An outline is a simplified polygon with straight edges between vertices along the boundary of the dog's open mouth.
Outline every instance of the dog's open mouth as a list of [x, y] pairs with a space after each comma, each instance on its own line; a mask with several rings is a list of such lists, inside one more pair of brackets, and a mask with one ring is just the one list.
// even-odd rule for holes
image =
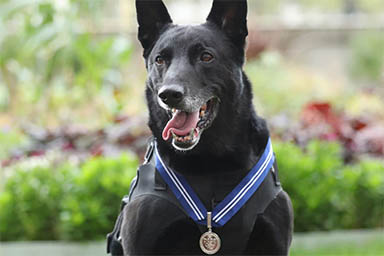
[[175, 148], [179, 150], [185, 151], [190, 150], [195, 147], [198, 143], [200, 139], [201, 134], [205, 129], [209, 128], [216, 116], [218, 111], [218, 98], [212, 98], [203, 105], [198, 111], [194, 112], [187, 112], [180, 110], [174, 109], [170, 110], [170, 114], [171, 118], [168, 122], [163, 131], [162, 136], [165, 141], [169, 140], [172, 135], [172, 143]]

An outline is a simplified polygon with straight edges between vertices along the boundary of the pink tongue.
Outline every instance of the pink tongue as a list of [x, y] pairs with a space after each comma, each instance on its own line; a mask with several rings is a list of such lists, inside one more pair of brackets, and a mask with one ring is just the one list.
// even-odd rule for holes
[[178, 111], [173, 117], [167, 124], [163, 131], [162, 136], [165, 141], [167, 141], [170, 137], [172, 132], [177, 135], [180, 136], [185, 136], [189, 134], [192, 130], [192, 129], [196, 128], [197, 124], [199, 120], [199, 111], [193, 112], [194, 113], [189, 113], [181, 111]]

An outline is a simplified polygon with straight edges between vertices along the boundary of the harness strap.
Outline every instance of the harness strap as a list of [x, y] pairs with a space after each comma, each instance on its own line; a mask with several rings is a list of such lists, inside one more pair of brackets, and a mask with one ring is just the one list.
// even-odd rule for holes
[[107, 235], [107, 253], [111, 253], [112, 256], [124, 255], [123, 249], [121, 243], [121, 241], [120, 232], [123, 220], [123, 211], [126, 205], [128, 204], [129, 200], [129, 196], [124, 196], [121, 203], [120, 212], [116, 221], [113, 231]]
[[154, 147], [153, 139], [152, 137], [148, 144], [147, 150], [145, 156], [143, 165], [138, 168], [136, 177], [131, 181], [130, 187], [129, 194], [123, 197], [121, 204], [120, 211], [113, 230], [111, 233], [107, 234], [107, 253], [113, 256], [117, 256], [124, 255], [123, 246], [122, 248], [120, 233], [123, 220], [124, 208], [131, 200], [133, 192], [138, 185], [139, 177], [141, 172], [140, 170], [146, 165], [152, 161], [153, 157]]

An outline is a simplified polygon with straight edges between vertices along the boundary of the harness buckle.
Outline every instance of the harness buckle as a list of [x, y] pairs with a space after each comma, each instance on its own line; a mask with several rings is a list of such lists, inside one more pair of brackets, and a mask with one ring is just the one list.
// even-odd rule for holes
[[153, 139], [151, 139], [150, 143], [148, 145], [146, 153], [144, 157], [144, 163], [142, 164], [148, 164], [151, 158], [154, 151], [154, 144], [155, 144]]

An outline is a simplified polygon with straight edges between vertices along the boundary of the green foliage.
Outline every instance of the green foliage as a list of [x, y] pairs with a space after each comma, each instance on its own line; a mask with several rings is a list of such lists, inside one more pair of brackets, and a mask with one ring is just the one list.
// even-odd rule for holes
[[[10, 169], [6, 169], [7, 179], [4, 186], [4, 190], [0, 196], [0, 240], [53, 240], [57, 239], [74, 240], [91, 240], [103, 238], [112, 228], [119, 209], [121, 197], [128, 193], [131, 180], [136, 173], [138, 160], [130, 155], [123, 155], [117, 158], [94, 158], [79, 167], [66, 164], [59, 165], [45, 162], [35, 163], [30, 167], [25, 165]], [[356, 164], [344, 166], [341, 159], [341, 150], [339, 144], [313, 141], [303, 150], [291, 143], [275, 142], [274, 148], [279, 166], [281, 180], [284, 188], [289, 194], [292, 200], [295, 214], [295, 232], [303, 231], [374, 228], [383, 227], [384, 193], [384, 166], [382, 160], [364, 160]]]
[[26, 144], [28, 140], [25, 135], [22, 134], [17, 131], [13, 130], [7, 130], [3, 129], [5, 130], [0, 130], [0, 160], [5, 159], [8, 155], [11, 150], [21, 146], [22, 145]]
[[[91, 1], [87, 0], [58, 1], [40, 0], [33, 1], [17, 0], [6, 0], [0, 3], [0, 30], [5, 33], [0, 33], [0, 86], [2, 94], [0, 98], [0, 107], [7, 108], [18, 108], [23, 114], [28, 113], [31, 109], [23, 109], [22, 106], [36, 104], [32, 109], [39, 108], [39, 113], [66, 106], [78, 106], [85, 103], [89, 104], [89, 99], [99, 94], [101, 90], [112, 90], [122, 85], [122, 68], [132, 54], [132, 47], [128, 39], [122, 36], [97, 35], [93, 33], [94, 28], [100, 27], [100, 13], [104, 6], [104, 0]], [[113, 97], [105, 97], [110, 101], [114, 101]]]
[[0, 240], [6, 241], [15, 240], [55, 240], [59, 239], [78, 240], [86, 240], [99, 239], [105, 237], [106, 233], [110, 232], [118, 213], [121, 197], [128, 193], [131, 180], [136, 173], [137, 159], [130, 155], [123, 155], [116, 159], [94, 158], [79, 168], [72, 165], [59, 165], [43, 163], [35, 163], [30, 166], [24, 165], [7, 171], [11, 176], [7, 178], [4, 190], [0, 196]]
[[60, 221], [61, 202], [68, 189], [68, 178], [70, 166], [62, 166], [55, 168], [42, 165], [37, 167], [18, 169], [13, 170], [12, 176], [8, 178], [5, 186], [5, 190], [0, 196], [0, 239], [5, 241], [10, 240], [54, 240], [59, 238], [60, 234], [58, 229]]
[[354, 198], [357, 198], [354, 205], [355, 221], [355, 225], [362, 228], [378, 226], [384, 227], [384, 164], [381, 162], [374, 162], [366, 160], [358, 165], [355, 170], [356, 175], [355, 180], [351, 182], [351, 188]]
[[[284, 66], [282, 58], [278, 53], [272, 52], [267, 52], [261, 55], [260, 60], [248, 63], [246, 67], [246, 72], [252, 82], [253, 88], [255, 95], [255, 101], [256, 109], [265, 115], [270, 116], [274, 114], [288, 109], [293, 112], [298, 112], [305, 100], [309, 98], [304, 99], [301, 94], [295, 94], [295, 100], [292, 100], [292, 92], [291, 94], [293, 80], [292, 76], [288, 69]], [[264, 107], [268, 105], [268, 109]]]
[[355, 36], [351, 42], [351, 55], [350, 72], [353, 77], [367, 80], [371, 82], [380, 83], [380, 81], [384, 81], [383, 73], [384, 67], [384, 33], [380, 32], [361, 32]]
[[83, 166], [80, 174], [75, 179], [70, 196], [66, 196], [63, 205], [63, 211], [61, 215], [62, 222], [63, 238], [73, 240], [81, 240], [100, 239], [104, 238], [107, 233], [110, 232], [119, 210], [119, 204], [122, 196], [128, 193], [130, 182], [136, 174], [137, 160], [130, 156], [124, 155], [117, 159], [109, 159], [97, 158], [90, 161]]
[[336, 96], [340, 95], [333, 81], [327, 81], [320, 79], [316, 76], [302, 70], [302, 69], [286, 62], [278, 52], [268, 51], [262, 53], [259, 59], [247, 63], [245, 69], [246, 73], [251, 81], [254, 94], [254, 101], [256, 109], [264, 116], [286, 115], [291, 118], [297, 117], [304, 105], [311, 101], [329, 101]]
[[315, 141], [309, 144], [306, 151], [302, 151], [299, 147], [289, 143], [275, 143], [274, 146], [280, 171], [280, 175], [284, 188], [289, 194], [292, 200], [295, 214], [295, 231], [306, 231], [340, 229], [374, 228], [384, 226], [383, 220], [384, 200], [384, 162], [376, 160], [366, 160], [353, 165], [343, 166], [341, 158], [341, 152], [338, 144]]

